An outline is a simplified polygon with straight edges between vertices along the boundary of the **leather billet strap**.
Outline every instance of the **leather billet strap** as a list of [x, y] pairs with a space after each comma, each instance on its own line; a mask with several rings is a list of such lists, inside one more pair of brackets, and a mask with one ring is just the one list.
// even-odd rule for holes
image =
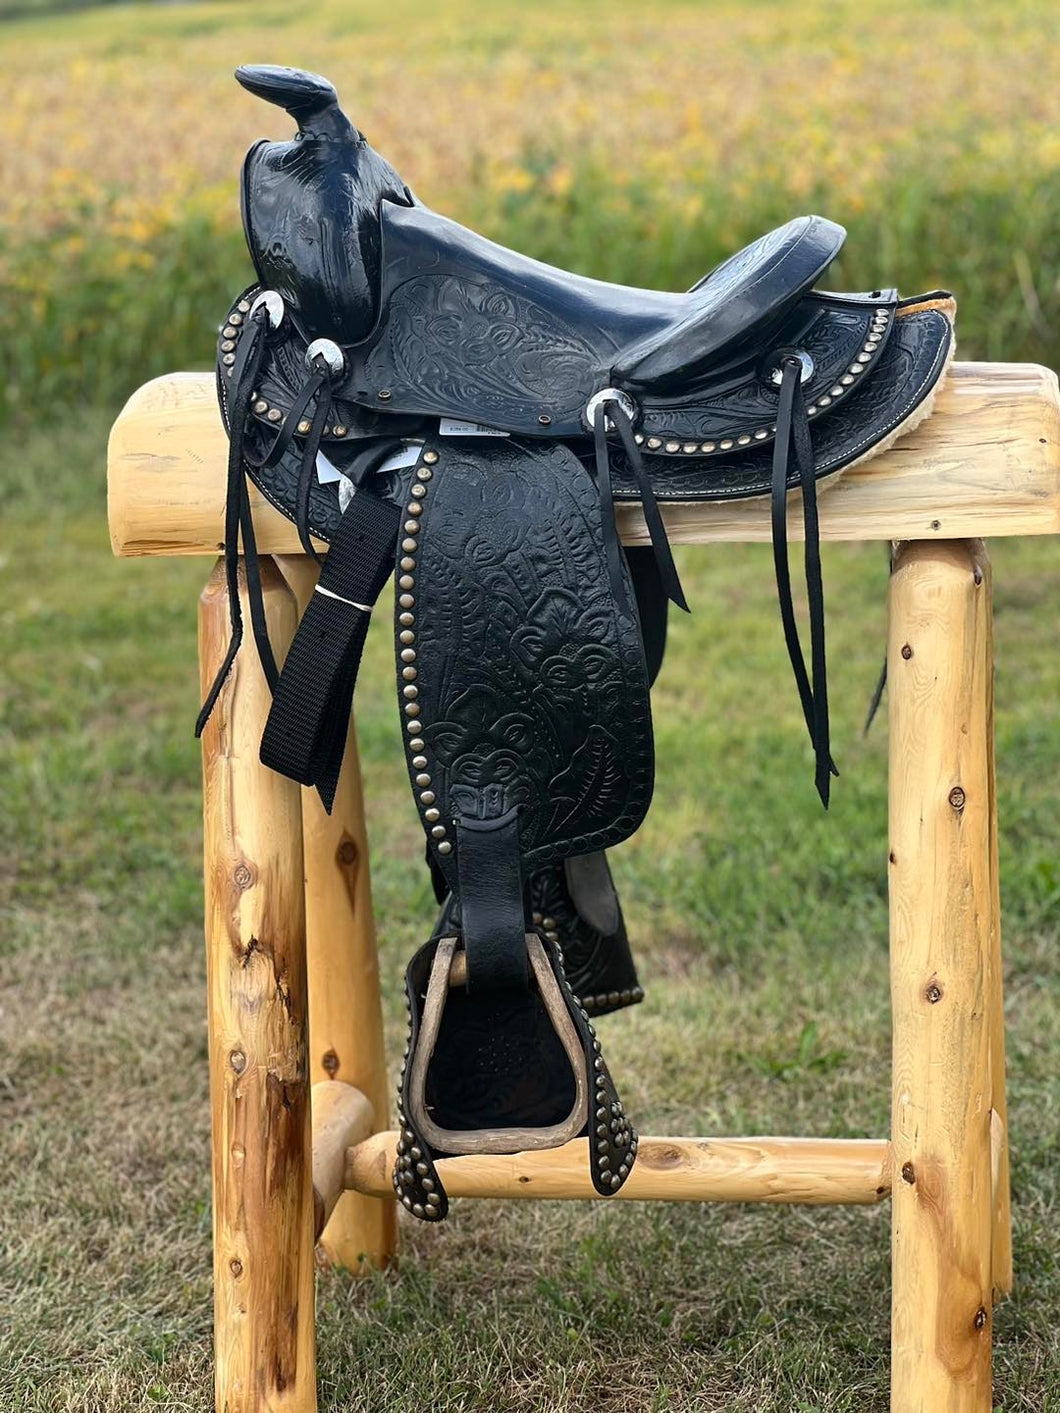
[[518, 807], [514, 807], [495, 819], [456, 819], [458, 883], [469, 992], [527, 988], [528, 966], [525, 937], [526, 929], [520, 861]]
[[296, 632], [277, 682], [259, 753], [263, 764], [318, 791], [326, 810], [330, 813], [343, 757], [352, 699], [372, 607], [393, 569], [396, 539], [401, 518], [399, 509], [362, 488], [356, 492], [338, 526], [317, 585]]

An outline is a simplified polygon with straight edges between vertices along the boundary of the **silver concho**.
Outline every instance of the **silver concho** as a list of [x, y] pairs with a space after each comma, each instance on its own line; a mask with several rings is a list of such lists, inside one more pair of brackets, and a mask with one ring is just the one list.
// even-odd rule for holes
[[267, 313], [270, 329], [274, 331], [279, 328], [284, 317], [285, 309], [284, 302], [281, 295], [277, 291], [271, 290], [264, 290], [253, 301], [248, 317], [252, 317], [259, 307], [264, 307]]
[[[628, 394], [621, 390], [611, 387], [606, 387], [594, 393], [587, 402], [582, 414], [584, 423], [588, 431], [593, 431], [596, 411], [603, 403], [616, 402], [632, 424], [639, 413], [636, 404]], [[605, 426], [606, 430], [614, 430], [614, 425], [610, 417], [606, 417]]]
[[815, 369], [814, 360], [809, 353], [800, 349], [782, 349], [775, 353], [769, 363], [767, 376], [769, 381], [779, 387], [783, 380], [783, 364], [785, 360], [794, 357], [800, 362], [802, 369], [800, 381], [805, 385], [813, 376]]
[[345, 367], [345, 358], [340, 348], [333, 340], [326, 338], [318, 338], [309, 345], [306, 351], [305, 358], [306, 365], [311, 371], [317, 357], [323, 359], [333, 378], [338, 378], [343, 374]]

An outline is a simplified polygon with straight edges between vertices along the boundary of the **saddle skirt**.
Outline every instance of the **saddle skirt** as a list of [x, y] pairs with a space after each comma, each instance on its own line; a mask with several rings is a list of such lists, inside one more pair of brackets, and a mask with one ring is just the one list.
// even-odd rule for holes
[[[243, 87], [290, 112], [299, 129], [291, 141], [256, 143], [243, 165], [241, 210], [257, 280], [230, 304], [218, 344], [218, 396], [230, 439], [226, 558], [233, 591], [240, 548], [246, 559], [252, 626], [275, 701], [261, 747], [264, 762], [333, 798], [371, 605], [395, 570], [397, 684], [408, 772], [442, 915], [405, 975], [411, 1037], [398, 1093], [401, 1131], [394, 1192], [413, 1215], [437, 1221], [448, 1209], [435, 1159], [458, 1152], [508, 1152], [586, 1137], [592, 1182], [603, 1195], [617, 1191], [632, 1169], [637, 1146], [589, 1018], [642, 998], [604, 851], [636, 830], [650, 803], [654, 767], [649, 692], [662, 657], [667, 599], [686, 608], [658, 503], [770, 496], [781, 620], [825, 804], [832, 775], [815, 484], [878, 452], [927, 414], [953, 349], [954, 301], [943, 291], [903, 300], [892, 288], [845, 295], [815, 288], [845, 240], [843, 228], [820, 216], [800, 216], [748, 245], [682, 293], [627, 288], [563, 271], [498, 245], [425, 206], [343, 113], [328, 80], [300, 71], [259, 65], [237, 71]], [[329, 545], [315, 592], [280, 672], [256, 604], [256, 558], [246, 476], [295, 524], [308, 554], [316, 537]], [[810, 656], [804, 660], [791, 588], [786, 519], [789, 491], [800, 491], [805, 513]], [[627, 552], [615, 532], [614, 502], [641, 501], [653, 549]], [[243, 637], [235, 592], [232, 645], [199, 719], [201, 730]]]

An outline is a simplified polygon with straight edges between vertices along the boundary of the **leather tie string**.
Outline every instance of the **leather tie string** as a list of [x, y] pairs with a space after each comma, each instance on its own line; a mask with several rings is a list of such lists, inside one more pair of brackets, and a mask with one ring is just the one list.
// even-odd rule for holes
[[230, 639], [226, 654], [197, 718], [195, 736], [200, 736], [210, 716], [242, 642], [243, 626], [238, 574], [241, 537], [252, 625], [263, 669], [270, 688], [274, 687], [278, 673], [267, 630], [253, 523], [244, 471], [244, 438], [253, 392], [260, 370], [266, 346], [267, 314], [262, 307], [252, 312], [231, 372], [232, 391], [229, 406], [230, 429], [224, 545], [224, 564], [229, 603]]
[[[802, 391], [802, 367], [799, 360], [791, 356], [783, 361], [773, 456], [771, 496], [773, 552], [780, 610], [786, 646], [798, 689], [804, 717], [815, 754], [815, 784], [823, 804], [828, 808], [831, 776], [839, 774], [830, 755], [830, 732], [826, 672], [824, 607], [815, 472], [809, 422]], [[806, 668], [796, 621], [791, 587], [787, 534], [787, 483], [792, 452], [798, 468], [803, 502], [805, 533], [805, 572], [810, 630], [812, 683]]]
[[597, 479], [604, 519], [608, 568], [616, 598], [621, 603], [625, 598], [620, 562], [620, 549], [615, 521], [609, 450], [606, 431], [608, 420], [617, 432], [637, 483], [643, 512], [659, 572], [661, 586], [667, 598], [685, 612], [690, 612], [672, 555], [660, 509], [648, 474], [634, 436], [631, 421], [626, 411], [616, 399], [607, 399], [594, 408], [593, 431]]

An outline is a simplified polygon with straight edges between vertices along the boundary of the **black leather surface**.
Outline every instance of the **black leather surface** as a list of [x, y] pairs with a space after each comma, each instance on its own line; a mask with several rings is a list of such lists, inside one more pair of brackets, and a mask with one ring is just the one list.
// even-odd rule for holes
[[[518, 806], [524, 876], [553, 860], [606, 847], [631, 835], [649, 807], [653, 777], [653, 753], [646, 665], [628, 575], [623, 600], [616, 601], [606, 568], [599, 497], [591, 476], [566, 448], [503, 442], [465, 447], [438, 442], [427, 449], [413, 480], [422, 494], [408, 501], [420, 509], [408, 520], [411, 567], [396, 606], [400, 691], [415, 687], [415, 697], [403, 707], [408, 768], [428, 840], [453, 891], [459, 891], [456, 846], [445, 822], [460, 819], [491, 819]], [[419, 674], [411, 685], [401, 675], [406, 665]]]
[[235, 75], [251, 93], [286, 107], [299, 124], [299, 134], [289, 142], [259, 142], [247, 153], [242, 176], [242, 208], [247, 244], [262, 286], [277, 290], [311, 338], [327, 336], [343, 341], [365, 337], [373, 325], [378, 307], [379, 228], [376, 213], [381, 201], [411, 202], [413, 198], [390, 164], [370, 147], [337, 106], [333, 86], [319, 76], [278, 66], [242, 66]]
[[[623, 914], [604, 852], [567, 858], [533, 872], [526, 885], [525, 919], [527, 928], [538, 927], [561, 949], [564, 970], [573, 993], [590, 1016], [606, 1014], [640, 1002], [644, 997], [634, 962]], [[448, 895], [434, 927], [435, 936], [462, 932], [462, 906], [456, 895]]]
[[[896, 429], [926, 396], [943, 366], [952, 336], [949, 318], [939, 310], [897, 318], [894, 290], [840, 296], [809, 291], [842, 243], [842, 228], [820, 217], [799, 217], [736, 253], [684, 295], [614, 286], [556, 269], [495, 244], [420, 205], [402, 180], [344, 116], [326, 79], [267, 67], [239, 71], [246, 88], [288, 108], [300, 126], [294, 141], [256, 144], [246, 160], [243, 185], [245, 230], [260, 279], [283, 295], [288, 313], [270, 344], [253, 415], [258, 439], [266, 444], [305, 381], [305, 347], [314, 337], [331, 336], [345, 349], [345, 369], [335, 386], [335, 415], [323, 438], [327, 456], [341, 469], [373, 436], [428, 436], [441, 416], [481, 422], [526, 437], [567, 441], [580, 455], [589, 445], [583, 414], [588, 396], [608, 384], [626, 388], [636, 402], [635, 426], [659, 497], [718, 500], [765, 492], [778, 389], [772, 375], [782, 354], [797, 350], [812, 359], [813, 373], [802, 389], [815, 417], [814, 451], [820, 475], [839, 469]], [[297, 443], [258, 485], [286, 514], [292, 514], [299, 450]], [[312, 488], [309, 519], [317, 533], [328, 539], [338, 516], [334, 486]], [[225, 357], [236, 347], [254, 288], [237, 302], [222, 330], [219, 379], [224, 407]], [[619, 471], [617, 494], [631, 498], [634, 486]]]
[[[906, 312], [879, 301], [867, 307], [815, 296], [802, 301], [778, 345], [802, 347], [815, 357], [816, 374], [807, 391], [807, 401], [828, 400], [817, 412], [812, 434], [817, 476], [834, 474], [902, 426], [932, 390], [945, 365], [953, 337], [949, 315], [935, 307]], [[645, 406], [641, 425], [642, 451], [657, 498], [695, 501], [735, 499], [767, 493], [770, 479], [773, 389], [762, 375], [766, 361], [759, 357], [743, 364], [735, 380], [716, 396], [689, 397], [681, 406]], [[288, 407], [304, 374], [304, 353], [293, 336], [271, 353], [250, 444], [263, 447], [276, 432], [267, 409]], [[426, 416], [404, 416], [389, 423], [381, 414], [362, 423], [343, 421], [344, 438], [325, 438], [326, 454], [340, 470], [351, 461], [359, 445], [392, 429], [395, 435], [423, 436], [438, 423]], [[298, 449], [294, 449], [266, 474], [250, 471], [263, 493], [292, 518], [298, 479]], [[310, 499], [310, 523], [320, 536], [329, 540], [340, 515], [336, 487], [314, 485]], [[860, 365], [851, 351], [863, 346], [868, 309], [887, 309], [889, 320], [876, 347]], [[613, 450], [614, 492], [618, 499], [638, 499], [635, 481], [624, 469], [622, 452]], [[381, 490], [399, 500], [404, 490], [404, 479], [396, 477]], [[589, 439], [572, 437], [569, 444], [588, 459]], [[337, 416], [357, 416], [357, 408], [340, 404]], [[715, 448], [710, 455], [701, 454], [702, 438]], [[223, 372], [220, 380], [222, 408], [226, 409]], [[793, 324], [801, 326], [802, 335], [790, 332]], [[718, 435], [727, 424], [730, 436]]]
[[362, 346], [347, 346], [348, 373], [338, 396], [371, 409], [379, 406], [381, 394], [395, 411], [450, 416], [456, 409], [481, 422], [526, 435], [577, 436], [585, 433], [582, 413], [589, 396], [600, 387], [616, 384], [650, 400], [696, 387], [736, 356], [746, 361], [747, 341], [780, 324], [841, 244], [843, 231], [819, 217], [801, 217], [749, 246], [687, 294], [677, 295], [605, 284], [550, 267], [490, 242], [426, 208], [380, 205], [383, 257], [379, 324]]
[[[863, 378], [854, 394], [813, 422], [813, 445], [815, 472], [818, 479], [834, 474], [854, 462], [896, 431], [915, 413], [937, 384], [951, 349], [953, 334], [951, 319], [939, 309], [926, 309], [897, 314], [888, 340], [871, 375]], [[767, 443], [738, 450], [708, 463], [678, 456], [654, 457], [649, 462], [653, 487], [658, 500], [721, 501], [766, 495], [770, 484], [772, 447]], [[637, 499], [636, 484], [618, 451], [611, 460], [615, 499]], [[798, 478], [793, 471], [788, 482], [794, 488]]]
[[524, 990], [528, 982], [525, 940], [526, 928], [520, 860], [519, 807], [513, 805], [507, 812], [487, 819], [456, 817], [453, 827], [459, 876], [463, 944], [467, 960], [467, 995], [474, 1001], [483, 991]]

